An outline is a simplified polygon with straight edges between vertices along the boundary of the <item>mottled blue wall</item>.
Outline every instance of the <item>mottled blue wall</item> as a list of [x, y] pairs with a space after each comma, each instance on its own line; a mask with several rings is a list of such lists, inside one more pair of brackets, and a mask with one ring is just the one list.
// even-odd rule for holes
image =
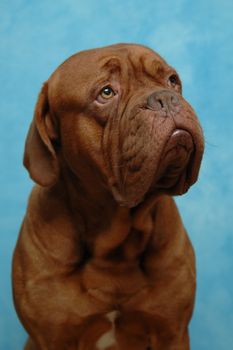
[[25, 136], [31, 119], [36, 98], [41, 86], [58, 64], [75, 52], [87, 48], [119, 42], [137, 42], [150, 46], [161, 53], [169, 63], [177, 68], [183, 80], [184, 94], [195, 108], [205, 129], [206, 151], [199, 182], [188, 194], [177, 200], [185, 222], [196, 251], [198, 272], [198, 288], [195, 312], [191, 325], [191, 341], [193, 350], [229, 350], [233, 345], [233, 277], [232, 193], [233, 181], [233, 85], [233, 27], [232, 23], [233, 5], [232, 0], [198, 0], [194, 1], [180, 0], [143, 0], [116, 1], [108, 0], [68, 0], [54, 1], [0, 0], [0, 142], [1, 161], [0, 182], [0, 279], [0, 350], [13, 350], [21, 348], [26, 336], [18, 321], [13, 308], [10, 281], [11, 258], [21, 220], [24, 212], [29, 191], [32, 185], [22, 165], [22, 158]]

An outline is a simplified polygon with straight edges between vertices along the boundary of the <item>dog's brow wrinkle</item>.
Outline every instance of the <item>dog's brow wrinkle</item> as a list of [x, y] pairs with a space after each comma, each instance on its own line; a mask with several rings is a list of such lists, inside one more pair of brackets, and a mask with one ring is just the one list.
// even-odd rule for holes
[[108, 68], [108, 69], [121, 71], [121, 65], [120, 60], [116, 57], [110, 57], [112, 58], [105, 59], [101, 67], [102, 68]]
[[139, 82], [143, 76], [149, 78], [149, 79], [154, 81], [159, 78], [163, 77], [165, 74], [166, 69], [164, 69], [164, 63], [162, 63], [159, 59], [153, 58], [155, 59], [151, 59], [151, 55], [147, 53], [139, 56], [135, 62], [135, 56], [128, 55], [128, 59], [133, 70], [133, 75]]
[[146, 57], [142, 56], [140, 58], [140, 62], [142, 66], [143, 73], [147, 75], [148, 77], [153, 79], [154, 81], [156, 78], [160, 78], [164, 76], [165, 74], [164, 64], [163, 66], [161, 63], [161, 62], [155, 59], [154, 59], [148, 63], [148, 60], [146, 60]]

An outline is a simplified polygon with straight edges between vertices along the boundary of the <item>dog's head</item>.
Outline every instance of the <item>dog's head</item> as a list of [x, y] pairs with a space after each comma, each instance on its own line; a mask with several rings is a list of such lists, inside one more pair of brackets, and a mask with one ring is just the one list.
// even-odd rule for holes
[[33, 179], [42, 186], [51, 186], [58, 180], [62, 161], [79, 179], [83, 181], [93, 176], [95, 186], [104, 186], [109, 189], [116, 201], [125, 206], [132, 207], [138, 204], [148, 195], [162, 193], [176, 195], [185, 193], [197, 179], [204, 147], [202, 130], [194, 111], [182, 96], [182, 88], [180, 79], [176, 71], [172, 68], [154, 51], [140, 45], [120, 44], [102, 48], [81, 52], [71, 57], [58, 68], [44, 85], [38, 99], [34, 117], [26, 142], [24, 163]]

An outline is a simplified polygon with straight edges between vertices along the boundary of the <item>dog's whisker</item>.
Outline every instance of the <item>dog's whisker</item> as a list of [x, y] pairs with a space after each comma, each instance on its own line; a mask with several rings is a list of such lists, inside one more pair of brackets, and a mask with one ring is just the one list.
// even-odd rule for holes
[[206, 140], [205, 139], [205, 144], [208, 146], [213, 147], [217, 147], [215, 148], [220, 147], [218, 144], [215, 144]]

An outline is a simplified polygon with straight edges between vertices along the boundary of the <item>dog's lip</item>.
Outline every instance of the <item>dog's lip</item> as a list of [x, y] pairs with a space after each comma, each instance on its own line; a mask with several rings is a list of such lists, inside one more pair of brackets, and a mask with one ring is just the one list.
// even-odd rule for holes
[[193, 149], [194, 143], [192, 135], [187, 131], [183, 129], [175, 129], [172, 133], [165, 147], [165, 149], [163, 152], [164, 155], [165, 153], [165, 157], [174, 147], [180, 146], [186, 150], [188, 152], [192, 151]]
[[174, 195], [178, 194], [182, 194], [186, 192], [189, 188], [193, 182], [193, 160], [195, 156], [195, 143], [192, 135], [189, 131], [182, 129], [175, 129], [169, 137], [164, 149], [162, 153], [161, 159], [155, 182], [155, 187], [169, 192]]

